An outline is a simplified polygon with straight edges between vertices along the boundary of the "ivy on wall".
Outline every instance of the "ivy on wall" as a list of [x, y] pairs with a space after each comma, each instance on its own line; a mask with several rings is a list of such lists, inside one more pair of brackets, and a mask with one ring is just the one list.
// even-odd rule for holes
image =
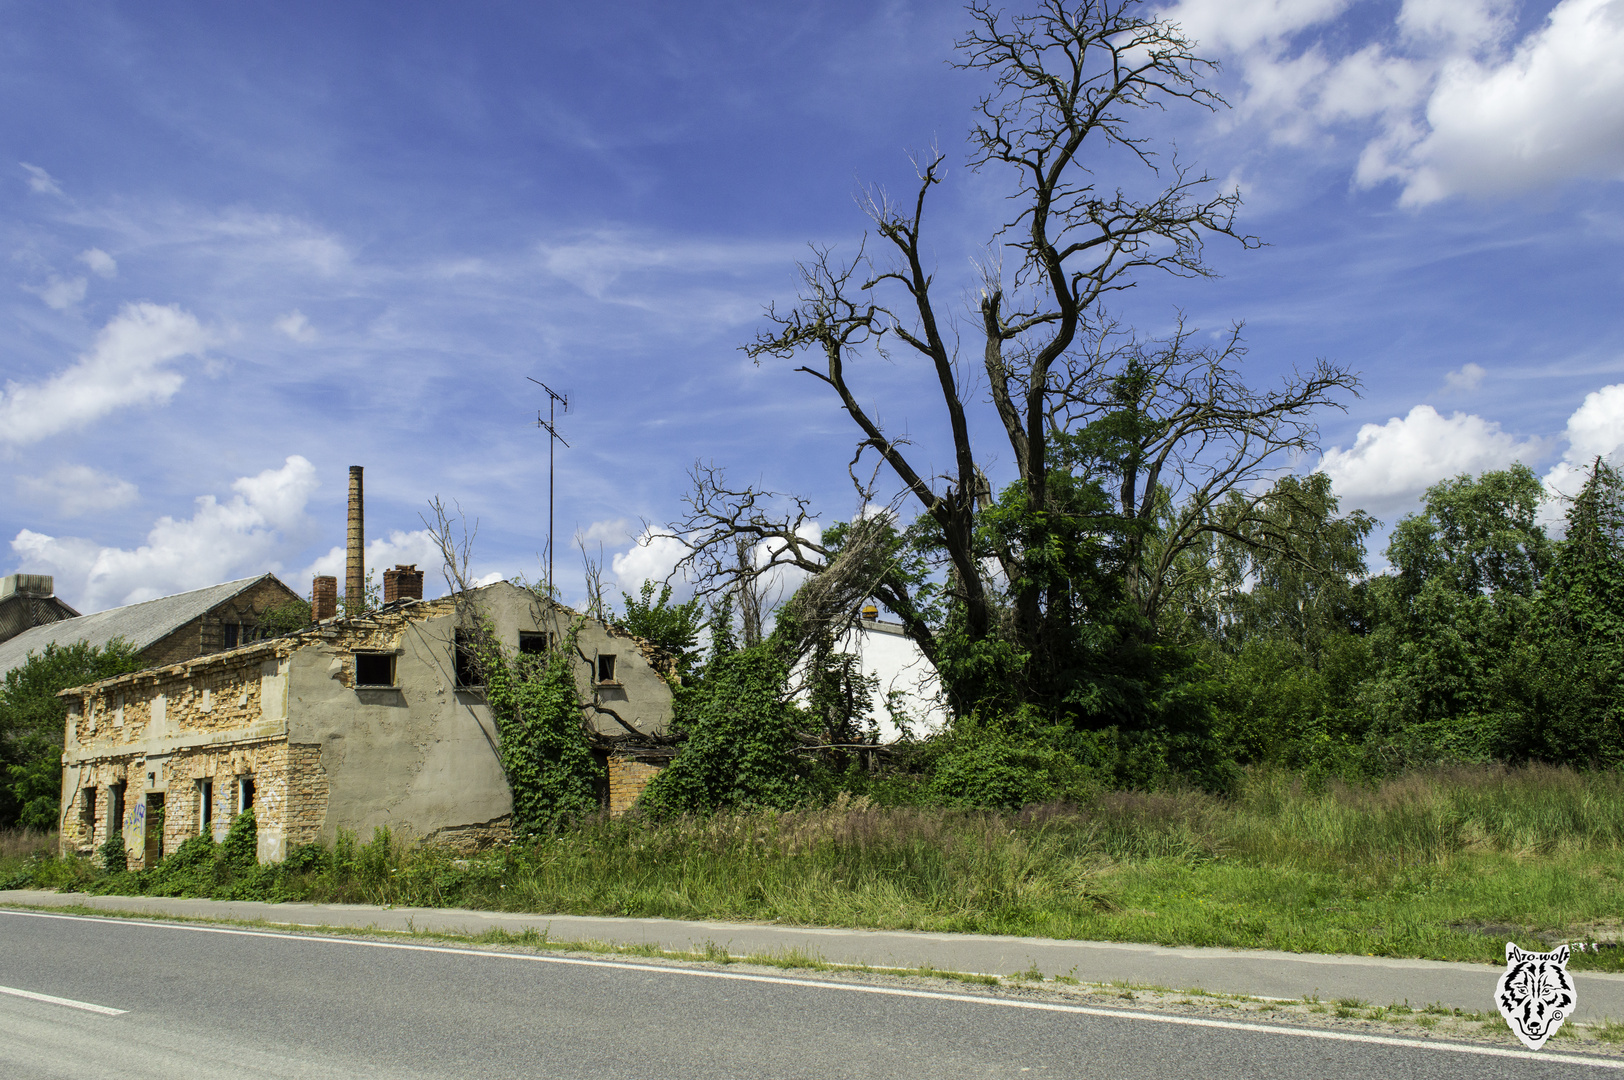
[[520, 654], [506, 650], [486, 626], [480, 625], [472, 642], [485, 691], [485, 699], [499, 730], [501, 760], [513, 798], [513, 826], [516, 835], [522, 836], [551, 831], [570, 818], [590, 815], [599, 809], [597, 790], [604, 770], [594, 757], [582, 722], [571, 658], [581, 626], [577, 624], [546, 654]]

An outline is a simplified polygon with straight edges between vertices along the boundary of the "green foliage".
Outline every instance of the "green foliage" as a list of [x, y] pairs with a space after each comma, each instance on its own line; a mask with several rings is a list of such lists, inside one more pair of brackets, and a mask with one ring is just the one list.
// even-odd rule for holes
[[233, 817], [226, 835], [219, 846], [219, 859], [227, 867], [239, 873], [257, 864], [257, 828], [255, 810], [251, 807]]
[[6, 673], [0, 692], [0, 827], [17, 823], [55, 829], [60, 798], [60, 761], [68, 704], [56, 695], [62, 690], [141, 669], [145, 665], [134, 648], [118, 638], [101, 648], [78, 642], [64, 647], [49, 643], [41, 653], [30, 652], [24, 664]]
[[796, 758], [795, 709], [786, 701], [789, 660], [782, 635], [787, 632], [782, 624], [768, 640], [756, 646], [713, 658], [698, 686], [678, 688], [673, 729], [686, 738], [679, 754], [644, 790], [637, 805], [642, 812], [661, 817], [739, 808], [790, 808], [807, 798], [806, 770]]
[[624, 613], [615, 621], [627, 632], [649, 642], [671, 658], [678, 678], [690, 675], [697, 659], [696, 644], [704, 621], [703, 604], [697, 597], [683, 604], [671, 604], [672, 587], [664, 583], [656, 595], [654, 582], [646, 580], [641, 587], [639, 596], [635, 598], [623, 592]]
[[301, 630], [312, 623], [312, 606], [310, 600], [294, 599], [268, 608], [261, 617], [261, 625], [269, 636], [279, 636]]
[[116, 828], [98, 850], [98, 856], [104, 870], [110, 873], [121, 873], [127, 871], [127, 852], [122, 830]]
[[501, 761], [513, 796], [515, 833], [524, 836], [555, 829], [570, 818], [593, 814], [600, 807], [597, 791], [604, 771], [594, 757], [581, 716], [581, 706], [570, 662], [580, 625], [575, 626], [555, 648], [544, 655], [509, 654], [488, 632], [476, 632], [477, 653], [485, 689], [485, 699], [499, 728]]

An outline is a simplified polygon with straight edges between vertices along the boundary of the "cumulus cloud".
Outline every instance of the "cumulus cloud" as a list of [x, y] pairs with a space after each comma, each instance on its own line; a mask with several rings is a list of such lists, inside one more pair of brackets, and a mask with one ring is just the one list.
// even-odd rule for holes
[[41, 194], [48, 194], [60, 196], [64, 194], [61, 188], [45, 169], [25, 162], [19, 162], [20, 166], [28, 175], [28, 181], [31, 191]]
[[[645, 581], [663, 582], [673, 575], [677, 564], [688, 552], [688, 548], [678, 536], [659, 529], [646, 529], [636, 537], [634, 545], [628, 550], [612, 556], [610, 567], [621, 590], [635, 595]], [[620, 540], [626, 539], [623, 532]]]
[[1385, 425], [1363, 424], [1352, 447], [1346, 450], [1335, 447], [1325, 452], [1316, 468], [1329, 476], [1346, 509], [1358, 507], [1381, 516], [1410, 509], [1429, 486], [1454, 475], [1506, 468], [1514, 462], [1538, 456], [1541, 446], [1537, 440], [1521, 440], [1502, 430], [1498, 424], [1475, 415], [1457, 412], [1446, 418], [1429, 405], [1417, 405], [1404, 418], [1392, 417]]
[[[369, 540], [364, 549], [364, 562], [381, 590], [382, 571], [401, 564], [414, 565], [425, 572], [425, 598], [440, 595], [445, 591], [441, 574], [442, 559], [439, 547], [427, 529], [409, 531], [393, 530], [387, 536]], [[288, 583], [301, 592], [306, 591], [313, 576], [337, 576], [342, 590], [345, 578], [347, 553], [343, 545], [331, 548], [307, 567], [297, 572], [297, 580]], [[504, 578], [500, 571], [477, 577], [476, 583], [482, 585]]]
[[134, 484], [88, 466], [80, 465], [60, 465], [41, 476], [17, 476], [16, 483], [19, 492], [30, 501], [54, 505], [59, 515], [69, 517], [89, 512], [115, 509], [130, 504], [138, 497], [138, 488]]
[[223, 502], [212, 495], [200, 496], [191, 518], [160, 517], [147, 534], [145, 543], [131, 550], [103, 545], [84, 537], [54, 537], [23, 528], [10, 544], [24, 572], [50, 573], [57, 577], [59, 591], [85, 613], [150, 599], [278, 569], [277, 555], [286, 546], [288, 535], [306, 527], [304, 508], [319, 482], [313, 464], [298, 455], [288, 457], [281, 467], [233, 482], [234, 496]]
[[1245, 84], [1239, 115], [1264, 119], [1281, 142], [1306, 143], [1339, 124], [1366, 125], [1355, 181], [1365, 187], [1396, 181], [1403, 205], [1419, 206], [1453, 196], [1496, 196], [1578, 178], [1624, 179], [1624, 3], [1619, 0], [1559, 0], [1541, 23], [1516, 40], [1513, 0], [1404, 0], [1388, 33], [1348, 50], [1346, 28], [1332, 24], [1352, 5], [1341, 0], [1183, 0], [1161, 11], [1197, 39], [1202, 53], [1233, 59]]
[[1614, 384], [1589, 394], [1569, 418], [1564, 435], [1568, 444], [1561, 460], [1548, 471], [1545, 480], [1548, 490], [1557, 495], [1570, 497], [1576, 495], [1596, 458], [1612, 459], [1617, 465], [1617, 454], [1624, 445], [1624, 384]]
[[1458, 370], [1449, 372], [1445, 375], [1447, 388], [1452, 391], [1467, 392], [1478, 388], [1486, 374], [1486, 370], [1476, 363], [1468, 362]]
[[182, 356], [200, 356], [212, 339], [194, 317], [174, 305], [162, 306], [147, 302], [126, 305], [99, 333], [92, 349], [74, 364], [40, 383], [7, 382], [0, 396], [0, 443], [29, 444], [125, 408], [167, 402], [183, 386], [185, 376], [168, 365]]
[[83, 277], [65, 279], [53, 274], [44, 286], [23, 286], [24, 290], [39, 296], [48, 306], [56, 310], [63, 310], [83, 300], [87, 291], [87, 279]]
[[93, 247], [81, 253], [78, 258], [88, 266], [90, 270], [102, 278], [111, 279], [117, 275], [117, 261], [105, 251]]
[[1458, 56], [1444, 65], [1426, 107], [1427, 131], [1417, 142], [1370, 169], [1371, 178], [1396, 177], [1405, 183], [1401, 202], [1417, 206], [1457, 194], [1491, 195], [1527, 189], [1574, 177], [1624, 178], [1624, 4], [1616, 0], [1564, 0], [1551, 11], [1547, 23], [1519, 44], [1509, 59], [1482, 62]]
[[302, 343], [313, 342], [318, 336], [316, 330], [310, 325], [307, 318], [297, 308], [275, 320], [274, 327], [292, 340]]

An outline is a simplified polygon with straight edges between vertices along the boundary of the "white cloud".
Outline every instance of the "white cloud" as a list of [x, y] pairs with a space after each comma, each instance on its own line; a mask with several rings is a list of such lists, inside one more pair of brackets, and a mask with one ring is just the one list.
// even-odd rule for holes
[[1458, 370], [1449, 372], [1445, 375], [1447, 388], [1452, 391], [1465, 392], [1476, 390], [1486, 374], [1486, 370], [1476, 363], [1468, 362]]
[[[364, 550], [364, 563], [381, 590], [383, 570], [399, 565], [415, 565], [425, 572], [425, 598], [443, 594], [442, 556], [438, 546], [427, 528], [413, 531], [393, 530], [386, 537], [374, 538], [367, 543]], [[341, 592], [345, 582], [347, 553], [344, 545], [331, 548], [307, 567], [297, 572], [297, 580], [288, 583], [302, 593], [307, 592], [313, 577], [325, 575], [338, 577]], [[485, 584], [492, 580], [502, 580], [504, 576], [500, 572], [477, 578], [477, 584]]]
[[212, 339], [193, 316], [174, 305], [164, 306], [144, 302], [125, 306], [99, 333], [93, 348], [73, 365], [40, 383], [24, 384], [8, 381], [0, 398], [0, 442], [19, 444], [34, 442], [122, 409], [168, 401], [184, 383], [184, 376], [166, 365], [183, 356], [200, 356]]
[[1366, 125], [1354, 182], [1367, 187], [1392, 181], [1402, 185], [1400, 203], [1414, 207], [1457, 195], [1495, 196], [1580, 178], [1624, 179], [1624, 0], [1562, 0], [1520, 40], [1513, 39], [1515, 9], [1512, 0], [1405, 0], [1388, 32], [1349, 48], [1339, 18], [1351, 5], [1343, 0], [1184, 0], [1162, 11], [1200, 41], [1199, 53], [1233, 58], [1247, 88], [1237, 101], [1240, 116], [1264, 119], [1277, 141], [1303, 145], [1325, 139], [1327, 128], [1352, 123]]
[[118, 265], [115, 259], [105, 251], [93, 247], [81, 253], [78, 258], [88, 266], [92, 272], [103, 278], [109, 279], [114, 278], [117, 274]]
[[55, 180], [43, 168], [24, 162], [20, 162], [20, 167], [29, 174], [28, 182], [31, 190], [36, 193], [61, 196], [65, 194]]
[[313, 342], [318, 336], [317, 331], [309, 324], [308, 320], [297, 308], [275, 320], [274, 327], [292, 340], [303, 343]]
[[1589, 394], [1569, 418], [1564, 435], [1568, 443], [1562, 459], [1548, 471], [1545, 481], [1549, 491], [1570, 497], [1577, 494], [1596, 457], [1615, 459], [1624, 442], [1624, 384], [1614, 384]]
[[1159, 17], [1179, 24], [1187, 36], [1198, 44], [1197, 55], [1217, 49], [1245, 52], [1276, 41], [1336, 17], [1350, 5], [1353, 0], [1182, 0], [1159, 11]]
[[278, 569], [276, 555], [285, 546], [287, 534], [305, 528], [304, 506], [319, 483], [313, 464], [298, 455], [288, 457], [282, 467], [235, 481], [233, 498], [221, 503], [212, 495], [200, 496], [193, 516], [180, 520], [167, 516], [158, 519], [139, 548], [127, 549], [105, 546], [85, 538], [50, 536], [24, 529], [10, 543], [24, 571], [55, 574], [60, 591], [83, 611], [92, 612]]
[[1425, 110], [1429, 132], [1387, 165], [1386, 173], [1405, 182], [1402, 203], [1416, 206], [1457, 194], [1488, 195], [1519, 191], [1575, 177], [1624, 178], [1624, 4], [1617, 0], [1564, 0], [1551, 11], [1547, 24], [1524, 40], [1510, 58], [1498, 63], [1456, 57], [1445, 64]]
[[59, 465], [42, 476], [34, 477], [18, 475], [16, 479], [17, 488], [31, 501], [55, 504], [58, 514], [69, 517], [95, 511], [106, 511], [128, 505], [136, 499], [138, 492], [136, 485], [96, 469], [82, 465]]
[[1480, 416], [1457, 412], [1446, 418], [1429, 405], [1416, 405], [1405, 418], [1392, 417], [1385, 425], [1363, 424], [1351, 449], [1334, 448], [1325, 452], [1316, 468], [1329, 476], [1346, 509], [1357, 507], [1380, 515], [1409, 509], [1428, 487], [1451, 476], [1504, 468], [1517, 461], [1536, 456], [1541, 448], [1537, 440], [1520, 440]]
[[1396, 21], [1400, 32], [1407, 38], [1417, 41], [1438, 41], [1460, 50], [1470, 50], [1502, 38], [1510, 29], [1511, 0], [1405, 0]]
[[39, 296], [48, 306], [56, 310], [63, 310], [84, 299], [87, 289], [87, 279], [83, 277], [64, 279], [52, 274], [44, 286], [23, 286], [24, 290]]
[[644, 581], [663, 582], [673, 574], [677, 564], [688, 552], [688, 547], [675, 535], [661, 530], [649, 529], [642, 532], [628, 551], [611, 556], [611, 569], [621, 590], [635, 595]]

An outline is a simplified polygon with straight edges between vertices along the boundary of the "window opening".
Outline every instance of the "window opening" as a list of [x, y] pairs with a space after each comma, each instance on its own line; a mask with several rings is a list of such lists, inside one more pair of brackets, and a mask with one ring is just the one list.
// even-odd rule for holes
[[237, 785], [238, 789], [237, 796], [237, 803], [238, 813], [242, 813], [253, 808], [255, 799], [255, 786], [254, 779], [250, 776], [238, 777]]
[[602, 683], [615, 683], [616, 656], [612, 654], [599, 654], [597, 658], [597, 682]]
[[94, 844], [96, 825], [97, 790], [94, 786], [82, 789], [81, 795], [80, 818], [86, 828], [87, 838]]
[[213, 816], [213, 799], [212, 782], [207, 780], [201, 780], [198, 785], [199, 793], [199, 813], [198, 817], [199, 827], [199, 835], [207, 834], [211, 825]]
[[125, 785], [119, 784], [109, 787], [108, 814], [108, 827], [109, 835], [122, 830], [123, 826]]
[[389, 653], [370, 653], [356, 652], [355, 657], [356, 685], [360, 687], [369, 686], [394, 686], [394, 655]]
[[518, 636], [519, 644], [519, 653], [527, 655], [546, 655], [551, 649], [551, 634], [546, 632], [532, 632], [520, 631]]
[[223, 623], [224, 639], [224, 648], [229, 649], [237, 647], [239, 639], [239, 625], [235, 623]]
[[145, 798], [146, 810], [144, 825], [144, 864], [149, 867], [153, 865], [163, 857], [164, 851], [163, 839], [165, 816], [165, 798], [164, 793], [147, 793]]
[[473, 646], [474, 637], [472, 632], [458, 629], [455, 633], [454, 661], [456, 686], [460, 688], [476, 688], [482, 685], [478, 673], [478, 666]]

